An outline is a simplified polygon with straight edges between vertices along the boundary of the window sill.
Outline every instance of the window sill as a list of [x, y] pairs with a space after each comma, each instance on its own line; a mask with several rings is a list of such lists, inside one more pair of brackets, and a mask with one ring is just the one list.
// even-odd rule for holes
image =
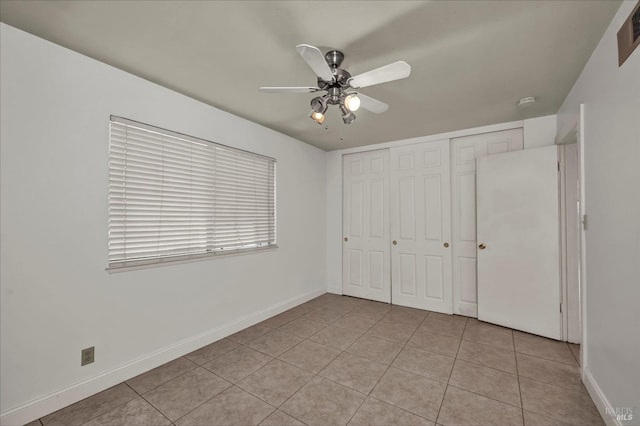
[[114, 266], [110, 266], [104, 269], [109, 273], [117, 273], [135, 270], [146, 269], [157, 267], [181, 264], [189, 263], [199, 261], [209, 260], [215, 258], [238, 256], [253, 254], [258, 252], [273, 251], [277, 249], [278, 245], [272, 245], [262, 248], [240, 249], [199, 254], [170, 257], [158, 259], [140, 260], [136, 261], [122, 262]]

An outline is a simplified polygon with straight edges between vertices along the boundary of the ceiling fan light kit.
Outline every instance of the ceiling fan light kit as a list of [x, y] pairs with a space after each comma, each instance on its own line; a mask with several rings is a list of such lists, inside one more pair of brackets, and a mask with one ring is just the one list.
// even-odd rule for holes
[[326, 100], [322, 97], [316, 97], [311, 100], [311, 108], [312, 108], [310, 117], [320, 125], [324, 122], [325, 118], [325, 113], [328, 107]]
[[339, 68], [344, 58], [344, 54], [336, 50], [328, 51], [325, 56], [317, 47], [301, 44], [295, 48], [317, 76], [317, 87], [260, 87], [261, 91], [267, 93], [312, 93], [320, 91], [327, 91], [324, 95], [315, 97], [311, 101], [311, 109], [310, 118], [320, 125], [324, 122], [328, 105], [337, 105], [340, 110], [344, 124], [351, 124], [356, 118], [354, 112], [361, 108], [376, 113], [383, 113], [390, 107], [385, 103], [357, 92], [349, 91], [353, 89], [357, 89], [408, 77], [412, 69], [405, 61], [399, 61], [358, 75], [354, 77], [346, 70]]
[[355, 114], [351, 111], [348, 110], [348, 108], [341, 104], [340, 106], [339, 104], [339, 108], [342, 114], [343, 122], [346, 124], [351, 124], [356, 118]]
[[353, 112], [358, 110], [360, 106], [361, 102], [359, 97], [358, 97], [357, 93], [349, 93], [351, 94], [347, 94], [344, 100], [344, 104], [346, 108]]

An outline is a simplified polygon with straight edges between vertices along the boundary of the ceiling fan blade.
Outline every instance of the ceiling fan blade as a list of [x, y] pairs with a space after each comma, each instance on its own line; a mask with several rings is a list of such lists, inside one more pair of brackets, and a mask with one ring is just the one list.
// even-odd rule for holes
[[355, 76], [349, 79], [349, 85], [353, 88], [359, 88], [366, 87], [386, 82], [400, 79], [408, 77], [411, 72], [411, 66], [407, 63], [403, 61], [399, 61], [386, 65], [364, 73]]
[[318, 77], [325, 81], [330, 82], [333, 80], [333, 74], [322, 53], [319, 49], [313, 46], [305, 44], [301, 44], [295, 47], [299, 53]]
[[389, 105], [376, 99], [372, 98], [361, 93], [358, 93], [358, 97], [360, 98], [360, 107], [365, 109], [374, 113], [380, 114], [388, 110]]
[[314, 87], [260, 87], [259, 90], [265, 93], [311, 93], [319, 91], [321, 89]]

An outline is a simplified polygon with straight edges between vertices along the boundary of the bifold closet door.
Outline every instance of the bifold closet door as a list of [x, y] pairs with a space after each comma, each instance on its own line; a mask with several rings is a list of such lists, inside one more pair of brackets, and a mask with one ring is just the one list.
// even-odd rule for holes
[[399, 305], [452, 314], [451, 236], [449, 139], [445, 140], [411, 145], [390, 149], [391, 165], [391, 237], [392, 303]]
[[343, 294], [387, 303], [391, 303], [389, 213], [389, 152], [387, 149], [343, 155]]

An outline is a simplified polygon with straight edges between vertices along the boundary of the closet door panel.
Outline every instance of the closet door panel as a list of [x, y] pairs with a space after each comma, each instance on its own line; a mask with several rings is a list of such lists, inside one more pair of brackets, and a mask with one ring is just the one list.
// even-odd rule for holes
[[449, 140], [437, 141], [391, 148], [391, 238], [396, 243], [391, 245], [392, 287], [392, 303], [405, 306], [447, 313], [452, 313], [451, 252], [449, 245], [451, 228], [450, 215], [450, 181]]
[[391, 299], [390, 274], [389, 221], [389, 150], [377, 150], [367, 152], [344, 155], [343, 163], [343, 294], [389, 303]]
[[451, 139], [452, 216], [453, 294], [453, 313], [477, 318], [476, 239], [476, 159], [489, 155], [521, 150], [523, 149], [523, 137], [522, 128]]

